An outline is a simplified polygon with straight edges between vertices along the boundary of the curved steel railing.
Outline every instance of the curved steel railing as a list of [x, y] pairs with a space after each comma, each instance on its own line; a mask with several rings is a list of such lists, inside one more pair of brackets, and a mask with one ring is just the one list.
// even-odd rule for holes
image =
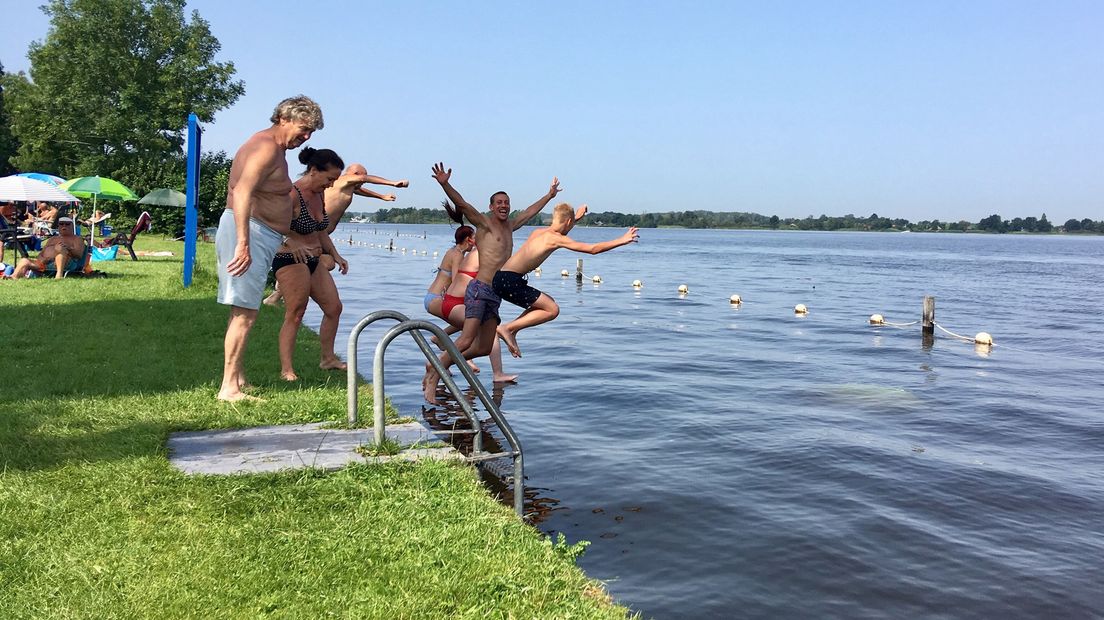
[[[374, 419], [374, 437], [377, 444], [382, 443], [385, 436], [384, 364], [386, 347], [402, 333], [409, 332], [427, 360], [437, 372], [471, 423], [474, 434], [472, 460], [483, 460], [500, 456], [512, 456], [514, 468], [514, 508], [519, 516], [523, 516], [524, 482], [523, 454], [519, 440], [484, 386], [477, 380], [453, 342], [441, 328], [427, 321], [410, 319], [401, 313], [391, 310], [380, 310], [367, 315], [358, 322], [350, 334], [347, 352], [348, 394], [348, 421], [351, 426], [358, 421], [357, 358], [357, 345], [360, 333], [373, 322], [387, 318], [401, 322], [383, 335], [376, 348], [373, 369]], [[511, 449], [510, 453], [492, 454], [483, 452], [481, 424], [474, 410], [421, 332], [428, 331], [435, 335], [501, 430]]]

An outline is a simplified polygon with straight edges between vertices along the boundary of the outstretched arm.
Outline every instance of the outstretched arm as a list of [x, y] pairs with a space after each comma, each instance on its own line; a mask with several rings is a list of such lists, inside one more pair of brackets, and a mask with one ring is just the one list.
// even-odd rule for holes
[[365, 197], [379, 199], [385, 201], [395, 201], [397, 197], [393, 194], [382, 194], [362, 188], [358, 188], [354, 190], [354, 194]]
[[515, 231], [525, 224], [551, 201], [560, 191], [558, 178], [554, 177], [552, 181], [548, 192], [534, 203], [511, 220], [511, 228]]
[[443, 163], [438, 163], [433, 166], [433, 176], [442, 187], [449, 199], [471, 223], [477, 227], [487, 227], [487, 220], [484, 214], [480, 212], [467, 202], [463, 198], [450, 184], [449, 181], [452, 172], [451, 168], [445, 169]]
[[561, 236], [556, 245], [560, 247], [579, 252], [591, 254], [599, 254], [630, 243], [638, 242], [639, 238], [637, 227], [632, 227], [621, 236], [615, 239], [603, 242], [592, 244], [581, 243], [569, 238], [565, 236]]
[[588, 208], [587, 204], [583, 204], [577, 209], [573, 220], [564, 233], [566, 234], [586, 215]]
[[371, 175], [365, 175], [367, 179], [366, 182], [378, 185], [385, 185], [397, 188], [405, 188], [409, 186], [409, 180], [404, 180], [394, 181], [386, 179], [382, 177]]

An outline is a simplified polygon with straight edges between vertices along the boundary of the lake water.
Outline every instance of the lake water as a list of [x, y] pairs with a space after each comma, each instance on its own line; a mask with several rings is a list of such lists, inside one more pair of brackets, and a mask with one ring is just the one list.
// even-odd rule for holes
[[[585, 273], [602, 275], [601, 285], [560, 278], [562, 268], [574, 273], [578, 255], [560, 250], [530, 282], [555, 297], [563, 309], [558, 320], [520, 333], [522, 360], [506, 359], [506, 369], [522, 376], [500, 392], [502, 407], [525, 447], [527, 485], [535, 491], [541, 530], [593, 543], [578, 563], [623, 603], [653, 618], [1104, 617], [1104, 328], [1099, 320], [1104, 294], [1104, 237], [662, 230], [642, 230], [640, 244], [585, 258]], [[353, 268], [338, 280], [346, 309], [337, 349], [344, 351], [348, 330], [364, 314], [385, 308], [424, 318], [421, 297], [452, 237], [448, 226], [343, 225], [334, 239], [407, 247], [407, 253], [338, 244]], [[404, 413], [420, 411], [421, 354], [405, 336], [387, 349], [387, 393]], [[991, 333], [998, 345], [987, 353], [937, 330], [933, 346], [923, 347], [920, 326], [875, 328], [866, 321], [875, 312], [899, 324], [919, 320], [924, 295], [936, 296], [936, 323], [957, 334]], [[390, 324], [371, 327], [362, 337], [360, 363], [369, 370], [375, 343]], [[579, 228], [572, 235], [583, 242], [614, 238], [619, 229]], [[306, 322], [316, 329], [320, 314], [312, 308]], [[797, 303], [808, 305], [808, 316], [794, 316]], [[505, 319], [517, 315], [514, 306], [503, 304]], [[742, 295], [742, 306], [730, 306], [731, 294]]]

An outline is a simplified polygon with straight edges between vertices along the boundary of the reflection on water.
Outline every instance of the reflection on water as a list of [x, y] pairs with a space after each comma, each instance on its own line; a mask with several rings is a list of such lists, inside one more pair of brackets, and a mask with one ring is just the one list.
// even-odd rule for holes
[[[1104, 602], [1097, 578], [1104, 570], [1104, 454], [1104, 325], [1085, 314], [1103, 300], [1104, 238], [961, 235], [644, 230], [640, 244], [585, 259], [585, 273], [602, 275], [601, 285], [558, 277], [562, 268], [574, 274], [577, 255], [557, 252], [529, 281], [558, 300], [562, 311], [556, 321], [522, 332], [524, 359], [505, 359], [506, 370], [521, 377], [494, 392], [525, 450], [526, 506], [540, 530], [592, 542], [579, 564], [624, 603], [650, 617], [1100, 617]], [[346, 311], [341, 340], [358, 317], [384, 307], [422, 318], [421, 297], [437, 263], [419, 252], [444, 251], [452, 241], [448, 227], [390, 227], [417, 256], [358, 246], [341, 248], [353, 269], [338, 281]], [[400, 410], [418, 407], [424, 358], [409, 339], [400, 338], [387, 350], [387, 393]], [[984, 352], [942, 333], [925, 340], [919, 328], [877, 328], [867, 323], [874, 312], [898, 324], [918, 320], [925, 295], [937, 297], [937, 322], [957, 334], [992, 333], [998, 345]], [[466, 422], [455, 401], [420, 414], [434, 428], [464, 431]], [[483, 468], [486, 479], [501, 485], [512, 464], [497, 459]], [[347, 230], [336, 236], [386, 245], [393, 235]], [[587, 243], [609, 238], [611, 230], [576, 228], [571, 235]], [[371, 326], [362, 339], [361, 364], [386, 328]], [[488, 451], [503, 447], [499, 431], [489, 422], [482, 436]], [[807, 318], [793, 316], [798, 302], [810, 307]], [[471, 432], [452, 437], [470, 450]], [[319, 315], [312, 307], [306, 321], [317, 328]], [[734, 293], [744, 301], [736, 311], [728, 301]]]
[[[421, 405], [421, 419], [430, 428], [442, 434], [453, 447], [466, 456], [472, 455], [474, 448], [474, 433], [472, 424], [458, 401], [446, 390], [438, 390], [438, 406]], [[477, 462], [476, 466], [484, 482], [496, 495], [497, 500], [513, 509], [514, 499], [513, 476], [513, 460], [509, 456]], [[499, 431], [496, 423], [485, 411], [474, 389], [466, 388], [462, 395], [478, 417], [480, 425], [483, 452], [494, 453], [509, 452], [511, 447]], [[525, 485], [523, 503], [524, 520], [534, 526], [544, 521], [553, 511], [560, 509], [560, 501], [548, 495], [548, 489]], [[505, 384], [494, 383], [491, 392], [492, 401], [502, 412]]]

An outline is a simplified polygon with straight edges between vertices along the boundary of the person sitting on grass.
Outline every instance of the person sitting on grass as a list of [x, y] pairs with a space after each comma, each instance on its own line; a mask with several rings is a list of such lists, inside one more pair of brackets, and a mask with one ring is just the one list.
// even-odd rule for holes
[[48, 264], [52, 262], [55, 266], [57, 271], [55, 279], [62, 279], [65, 273], [67, 264], [72, 260], [78, 260], [82, 258], [86, 247], [84, 239], [74, 233], [74, 225], [71, 218], [63, 217], [58, 220], [58, 235], [51, 238], [44, 243], [41, 253], [35, 259], [25, 258], [19, 261], [12, 276], [15, 280], [26, 276], [29, 272], [42, 273], [46, 271]]
[[639, 240], [637, 228], [632, 227], [617, 239], [592, 244], [577, 242], [566, 235], [586, 213], [587, 205], [582, 205], [576, 214], [568, 203], [562, 203], [554, 207], [552, 225], [535, 229], [518, 251], [510, 257], [495, 275], [493, 281], [494, 291], [503, 299], [524, 309], [521, 315], [509, 323], [498, 326], [496, 331], [514, 357], [522, 357], [516, 341], [516, 333], [522, 329], [551, 321], [559, 315], [559, 308], [552, 297], [528, 284], [527, 274], [537, 268], [556, 250], [562, 248], [589, 254], [598, 254]]

